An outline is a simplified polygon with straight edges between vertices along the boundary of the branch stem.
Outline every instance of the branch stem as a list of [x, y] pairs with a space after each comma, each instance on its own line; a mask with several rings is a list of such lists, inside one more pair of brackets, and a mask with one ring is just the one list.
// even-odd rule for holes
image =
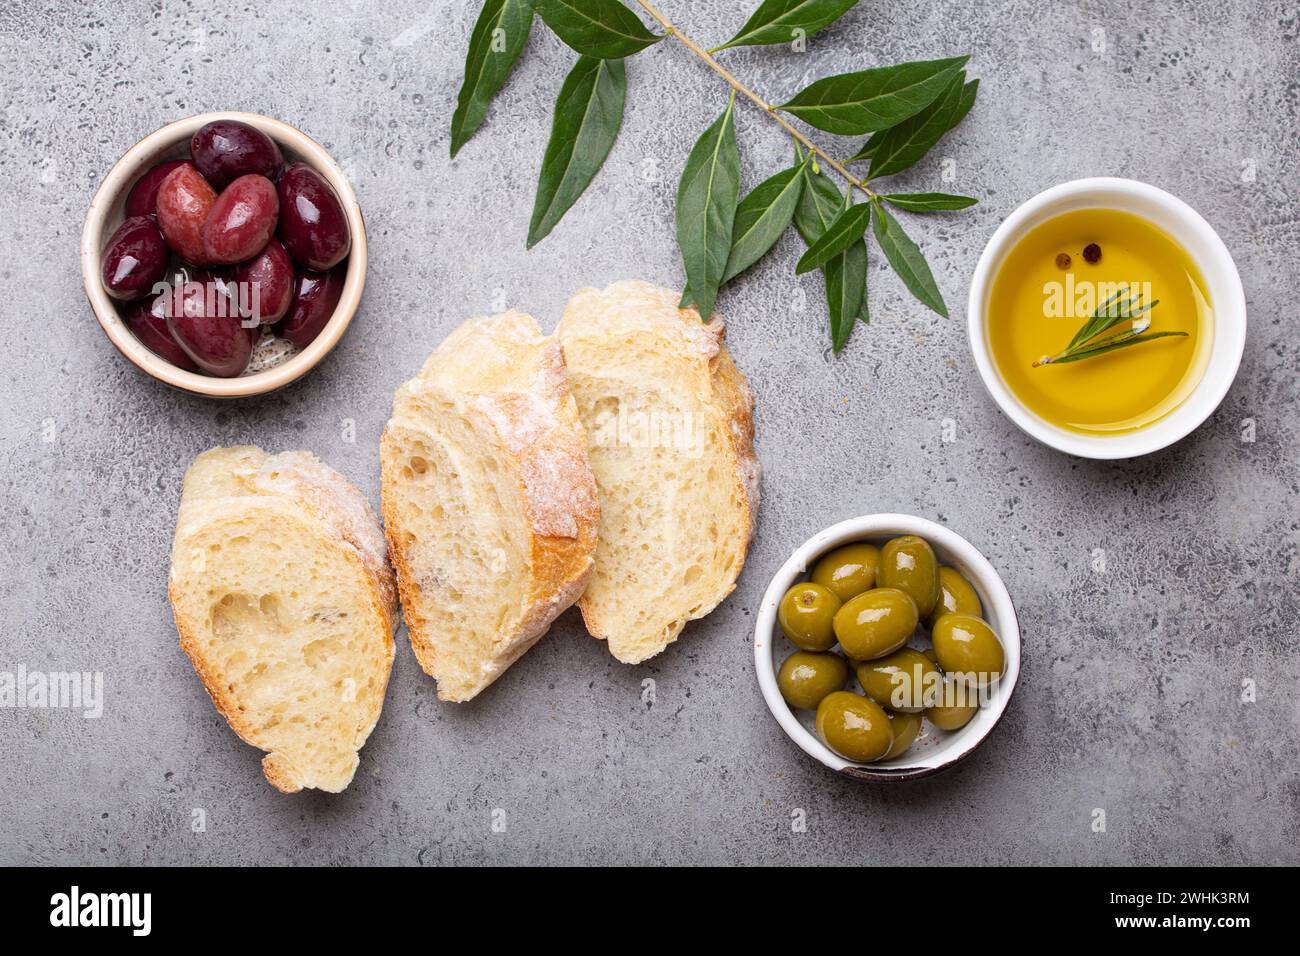
[[807, 149], [840, 175], [853, 188], [857, 188], [869, 199], [876, 199], [876, 193], [862, 180], [854, 175], [842, 164], [823, 150], [776, 111], [774, 107], [745, 85], [717, 61], [713, 55], [679, 30], [648, 0], [636, 0], [637, 4], [642, 8], [670, 34], [721, 77], [734, 90], [749, 100], [767, 115], [774, 120]]

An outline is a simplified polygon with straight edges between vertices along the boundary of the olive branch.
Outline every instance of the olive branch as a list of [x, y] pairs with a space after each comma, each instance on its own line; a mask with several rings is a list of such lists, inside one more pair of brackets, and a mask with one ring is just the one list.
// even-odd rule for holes
[[[971, 110], [979, 80], [966, 81], [966, 56], [872, 68], [818, 79], [781, 105], [773, 105], [739, 80], [715, 56], [728, 48], [798, 42], [840, 19], [858, 0], [765, 0], [731, 39], [708, 50], [682, 32], [648, 0], [634, 1], [665, 33], [655, 34], [620, 0], [485, 0], [473, 29], [451, 131], [452, 157], [484, 122], [491, 99], [503, 87], [528, 40], [535, 14], [579, 57], [559, 90], [529, 227], [529, 248], [546, 237], [594, 179], [618, 136], [626, 98], [626, 59], [671, 35], [732, 88], [725, 109], [694, 143], [680, 178], [676, 202], [677, 239], [687, 275], [682, 305], [695, 304], [704, 320], [711, 316], [719, 289], [762, 258], [792, 223], [808, 247], [795, 269], [798, 275], [815, 270], [823, 273], [833, 351], [840, 352], [858, 321], [868, 322], [866, 233], [870, 230], [890, 266], [917, 299], [944, 318], [948, 311], [926, 259], [888, 207], [913, 213], [959, 210], [975, 204], [974, 198], [938, 193], [892, 193], [873, 188], [877, 180], [910, 169]], [[742, 198], [740, 159], [735, 136], [735, 103], [738, 94], [782, 127], [794, 140], [795, 163], [764, 180]], [[828, 133], [868, 137], [857, 152], [842, 163], [819, 146], [789, 118]], [[868, 162], [866, 176], [854, 175], [849, 165]], [[824, 170], [832, 170], [845, 184], [843, 192]]]

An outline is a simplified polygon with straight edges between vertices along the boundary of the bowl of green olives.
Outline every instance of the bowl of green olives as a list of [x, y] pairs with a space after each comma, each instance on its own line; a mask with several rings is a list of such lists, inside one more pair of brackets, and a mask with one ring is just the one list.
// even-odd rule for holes
[[826, 529], [802, 544], [775, 574], [757, 613], [754, 660], [764, 700], [786, 733], [803, 750], [829, 768], [863, 780], [901, 780], [921, 778], [951, 767], [974, 751], [998, 723], [1014, 691], [1020, 666], [1020, 634], [1010, 595], [995, 569], [974, 546], [950, 529], [925, 519], [901, 514], [877, 514], [848, 519]]

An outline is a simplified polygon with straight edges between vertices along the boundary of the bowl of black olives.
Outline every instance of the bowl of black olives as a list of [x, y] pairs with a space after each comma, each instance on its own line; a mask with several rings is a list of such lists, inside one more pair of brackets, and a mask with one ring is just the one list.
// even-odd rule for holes
[[81, 259], [86, 295], [105, 334], [122, 355], [153, 377], [188, 392], [222, 398], [262, 394], [286, 385], [310, 371], [337, 344], [355, 314], [365, 282], [367, 254], [364, 224], [355, 194], [341, 168], [319, 143], [288, 124], [255, 113], [209, 113], [174, 122], [152, 133], [127, 151], [105, 178], [89, 207], [82, 234]]
[[950, 529], [925, 519], [901, 514], [877, 514], [848, 519], [822, 531], [798, 547], [772, 579], [758, 611], [755, 634], [755, 663], [763, 699], [786, 733], [805, 752], [836, 772], [866, 780], [914, 780], [949, 768], [972, 753], [997, 725], [1014, 692], [1020, 665], [1020, 629], [1009, 593], [995, 569], [974, 546]]

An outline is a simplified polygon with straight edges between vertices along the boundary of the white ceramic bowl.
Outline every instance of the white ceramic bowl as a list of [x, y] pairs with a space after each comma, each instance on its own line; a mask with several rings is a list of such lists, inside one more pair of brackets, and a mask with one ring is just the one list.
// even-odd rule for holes
[[[968, 306], [969, 339], [979, 373], [989, 393], [1004, 412], [1021, 430], [1044, 444], [1075, 456], [1098, 459], [1132, 458], [1160, 450], [1180, 440], [1206, 420], [1224, 398], [1235, 377], [1244, 348], [1246, 325], [1245, 296], [1234, 261], [1220, 237], [1195, 210], [1169, 193], [1141, 182], [1119, 178], [1089, 178], [1061, 184], [1038, 194], [1017, 208], [994, 233], [979, 259], [971, 287]], [[1008, 389], [993, 361], [987, 333], [987, 308], [991, 284], [1006, 255], [1029, 230], [1063, 213], [1084, 208], [1110, 208], [1135, 214], [1151, 222], [1179, 242], [1196, 263], [1206, 283], [1214, 317], [1209, 355], [1200, 381], [1184, 401], [1161, 420], [1132, 432], [1113, 435], [1085, 435], [1056, 426], [1033, 413]]]
[[[922, 778], [954, 765], [974, 751], [998, 723], [1014, 692], [1020, 667], [1021, 646], [1018, 622], [1010, 596], [997, 572], [976, 548], [950, 529], [929, 520], [901, 514], [875, 514], [848, 519], [823, 530], [796, 549], [772, 579], [757, 613], [754, 648], [758, 680], [765, 702], [789, 737], [805, 752], [833, 770], [858, 779], [895, 781]], [[844, 759], [825, 746], [815, 734], [812, 712], [792, 710], [781, 696], [775, 675], [784, 658], [798, 649], [782, 635], [777, 619], [778, 605], [789, 587], [805, 578], [819, 557], [838, 546], [864, 540], [879, 544], [901, 534], [916, 534], [929, 541], [941, 563], [955, 568], [975, 587], [983, 605], [985, 618], [1001, 638], [1006, 652], [1006, 669], [987, 702], [965, 727], [953, 732], [939, 731], [926, 721], [921, 736], [908, 752], [889, 762], [861, 764]]]
[[[106, 175], [89, 206], [83, 228], [80, 255], [86, 296], [105, 334], [122, 355], [152, 377], [185, 391], [221, 399], [264, 394], [289, 384], [313, 369], [339, 342], [357, 310], [365, 284], [368, 258], [365, 227], [358, 201], [343, 170], [324, 147], [298, 129], [270, 117], [242, 112], [216, 112], [192, 116], [166, 125], [131, 147]], [[342, 204], [352, 236], [342, 294], [332, 317], [313, 341], [288, 359], [265, 370], [225, 379], [187, 371], [169, 363], [144, 345], [124, 323], [118, 304], [104, 290], [100, 276], [104, 244], [124, 219], [125, 198], [136, 181], [160, 161], [189, 157], [189, 141], [199, 128], [218, 119], [238, 120], [263, 131], [279, 144], [287, 163], [299, 159], [308, 163], [330, 183]]]

